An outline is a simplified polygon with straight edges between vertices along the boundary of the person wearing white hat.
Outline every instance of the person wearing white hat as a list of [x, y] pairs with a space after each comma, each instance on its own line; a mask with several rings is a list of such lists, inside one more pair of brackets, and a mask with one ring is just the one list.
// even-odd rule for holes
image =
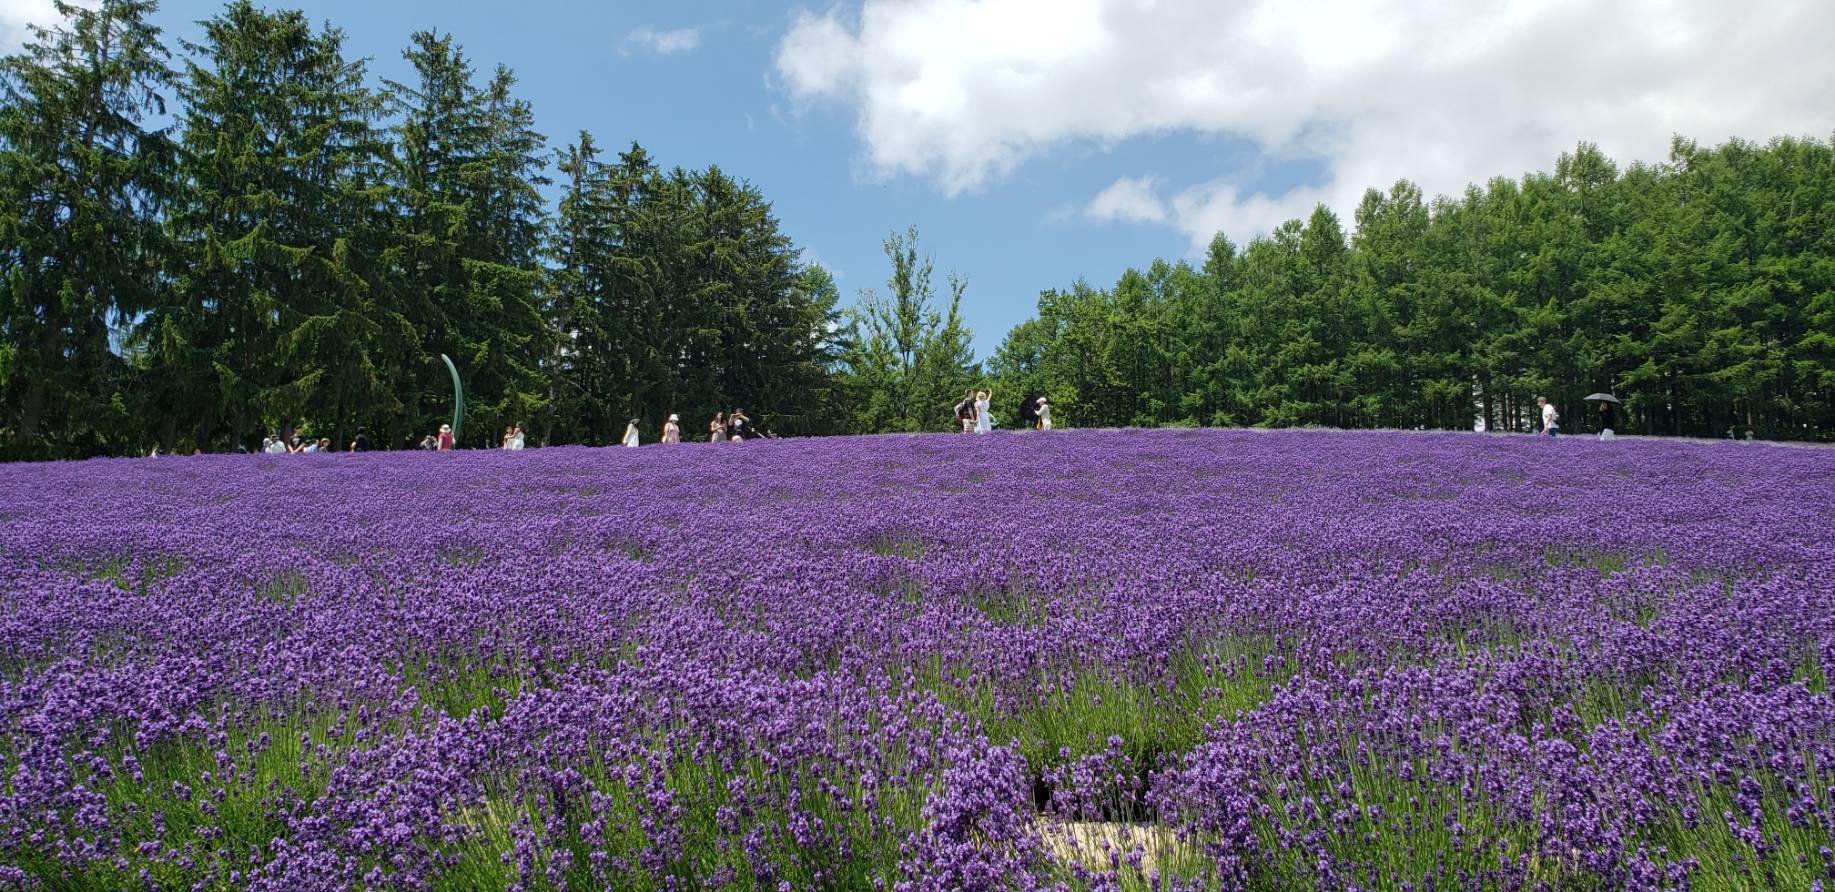
[[1049, 402], [1046, 397], [1042, 396], [1037, 399], [1036, 424], [1038, 430], [1043, 431], [1052, 430], [1052, 425]]
[[668, 418], [663, 428], [662, 439], [663, 444], [675, 444], [680, 443], [679, 415], [672, 413]]

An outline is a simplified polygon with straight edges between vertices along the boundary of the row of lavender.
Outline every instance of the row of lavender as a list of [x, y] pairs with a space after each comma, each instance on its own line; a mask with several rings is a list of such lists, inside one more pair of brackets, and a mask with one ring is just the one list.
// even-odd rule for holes
[[303, 464], [255, 455], [0, 468], [0, 880], [27, 887], [474, 888], [1526, 888], [1806, 887], [1835, 878], [1835, 711], [1826, 674], [1835, 656], [1835, 451], [1709, 444], [1385, 434], [1088, 431], [1055, 436], [869, 438], [767, 443], [741, 450], [550, 450], [504, 454], [352, 455]]

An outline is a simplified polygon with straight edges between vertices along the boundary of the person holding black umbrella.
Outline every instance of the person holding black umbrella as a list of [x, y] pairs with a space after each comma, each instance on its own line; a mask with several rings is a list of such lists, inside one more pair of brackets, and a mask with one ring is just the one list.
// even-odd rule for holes
[[1602, 392], [1592, 394], [1585, 398], [1588, 402], [1596, 402], [1598, 406], [1600, 432], [1599, 437], [1600, 441], [1615, 439], [1616, 410], [1619, 400], [1611, 394]]

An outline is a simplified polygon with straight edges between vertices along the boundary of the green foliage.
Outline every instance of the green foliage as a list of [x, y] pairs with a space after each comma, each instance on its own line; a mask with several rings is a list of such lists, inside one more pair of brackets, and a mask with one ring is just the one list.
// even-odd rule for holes
[[[552, 210], [543, 192], [551, 154], [508, 68], [482, 78], [451, 36], [420, 31], [404, 53], [412, 76], [371, 89], [364, 61], [345, 57], [343, 33], [295, 11], [267, 11], [238, 0], [207, 21], [176, 75], [167, 69], [149, 0], [106, 0], [95, 6], [59, 5], [64, 21], [0, 68], [0, 455], [34, 457], [255, 448], [265, 433], [331, 438], [343, 449], [364, 426], [374, 448], [399, 448], [434, 430], [452, 409], [441, 353], [453, 357], [466, 381], [466, 446], [498, 445], [497, 431], [520, 421], [532, 443], [609, 442], [632, 416], [651, 432], [677, 412], [690, 438], [712, 412], [747, 406], [756, 425], [786, 435], [841, 430], [836, 363], [839, 295], [828, 273], [802, 261], [759, 190], [717, 169], [665, 171], [637, 144], [607, 165], [588, 134], [559, 154], [560, 201]], [[176, 94], [173, 141], [140, 121], [167, 113], [165, 90]]]
[[179, 88], [184, 104], [178, 181], [166, 217], [173, 245], [169, 293], [140, 320], [133, 337], [144, 352], [144, 385], [162, 444], [172, 447], [182, 418], [190, 442], [203, 449], [237, 445], [306, 417], [316, 421], [312, 434], [345, 440], [363, 415], [399, 409], [379, 377], [388, 334], [397, 336], [410, 325], [386, 303], [388, 292], [375, 259], [388, 223], [373, 210], [383, 198], [376, 179], [385, 148], [372, 126], [378, 103], [362, 84], [363, 62], [344, 59], [341, 32], [315, 29], [301, 12], [266, 13], [241, 0], [204, 24], [204, 41], [185, 45], [192, 54]]
[[22, 53], [0, 60], [0, 454], [28, 457], [92, 454], [135, 449], [133, 368], [114, 345], [119, 329], [161, 299], [160, 267], [166, 249], [158, 214], [172, 186], [172, 147], [162, 131], [145, 129], [143, 122], [166, 113], [160, 91], [171, 78], [158, 30], [145, 20], [155, 7], [151, 0], [107, 0], [80, 7], [59, 1], [62, 24], [36, 29]]
[[839, 357], [847, 388], [846, 430], [857, 432], [949, 430], [952, 408], [979, 379], [960, 308], [967, 281], [951, 272], [947, 302], [940, 307], [932, 281], [933, 262], [919, 253], [917, 229], [913, 226], [906, 234], [890, 233], [883, 245], [893, 271], [885, 294], [863, 289], [856, 306], [848, 312], [844, 345]]
[[[409, 446], [450, 415], [451, 387], [438, 355], [451, 355], [466, 381], [466, 447], [496, 445], [504, 427], [523, 422], [530, 443], [611, 443], [634, 417], [652, 441], [670, 413], [695, 440], [713, 413], [743, 406], [758, 427], [785, 435], [945, 430], [965, 389], [986, 386], [960, 310], [967, 283], [951, 272], [944, 291], [913, 230], [887, 238], [890, 280], [844, 307], [832, 275], [802, 258], [759, 189], [718, 169], [666, 169], [638, 144], [608, 159], [588, 133], [552, 152], [506, 67], [481, 74], [450, 35], [416, 32], [404, 53], [412, 76], [372, 87], [364, 60], [347, 58], [341, 30], [236, 0], [208, 21], [174, 73], [147, 0], [56, 4], [62, 20], [0, 63], [0, 458], [41, 458], [251, 448], [272, 432], [350, 442], [361, 425], [377, 449]], [[1666, 163], [1620, 168], [1586, 143], [1541, 172], [1430, 200], [1409, 181], [1366, 193], [1348, 224], [1323, 207], [1241, 246], [1218, 234], [1201, 265], [1157, 261], [1103, 289], [1081, 281], [1040, 294], [1037, 317], [1014, 327], [987, 362], [1000, 421], [1017, 426], [1021, 401], [1049, 395], [1059, 426], [1293, 425], [1528, 430], [1539, 394], [1556, 402], [1568, 432], [1598, 427], [1582, 395], [1608, 389], [1625, 400], [1617, 428], [1632, 433], [1828, 440], [1835, 429], [1835, 142], [1791, 139], [1705, 147], [1677, 138]]]
[[388, 413], [378, 420], [396, 442], [433, 430], [450, 411], [451, 392], [438, 356], [445, 353], [457, 363], [466, 381], [467, 446], [499, 445], [498, 431], [541, 409], [545, 403], [540, 366], [550, 347], [542, 296], [544, 278], [537, 264], [546, 236], [546, 213], [541, 197], [544, 137], [534, 131], [532, 109], [509, 93], [515, 77], [500, 66], [483, 89], [475, 85], [473, 66], [450, 36], [425, 31], [414, 34], [404, 56], [419, 77], [414, 84], [387, 82], [387, 108], [396, 116], [395, 151], [388, 178], [394, 212], [390, 251], [403, 316], [412, 321], [412, 338], [392, 355], [399, 364], [391, 376], [405, 413]]
[[1129, 271], [1109, 290], [1083, 284], [1040, 294], [1037, 317], [1012, 329], [989, 365], [1007, 393], [1049, 394], [1059, 421], [1088, 426], [1219, 424], [1463, 429], [1526, 430], [1534, 423], [1535, 396], [1546, 395], [1560, 408], [1566, 431], [1596, 431], [1599, 421], [1580, 398], [1594, 391], [1613, 391], [1624, 400], [1619, 431], [1721, 437], [1730, 428], [1768, 438], [1827, 439], [1835, 435], [1835, 348], [1835, 143], [1782, 139], [1760, 146], [1736, 140], [1712, 150], [1678, 139], [1666, 164], [1619, 169], [1590, 144], [1558, 159], [1554, 173], [1499, 180], [1429, 203], [1409, 181], [1365, 193], [1348, 240], [1337, 218], [1323, 207], [1239, 248], [1219, 234], [1200, 269], [1156, 261], [1146, 272]]
[[551, 313], [557, 321], [548, 369], [553, 405], [547, 429], [561, 442], [605, 443], [616, 439], [633, 416], [648, 430], [658, 430], [669, 414], [680, 414], [685, 438], [693, 438], [715, 412], [745, 408], [758, 426], [783, 434], [822, 433], [832, 429], [829, 336], [836, 299], [832, 278], [817, 265], [804, 266], [759, 190], [716, 169], [661, 171], [642, 147], [634, 145], [613, 163], [602, 162], [590, 134], [582, 133], [578, 142], [557, 153], [563, 185], [553, 250]]

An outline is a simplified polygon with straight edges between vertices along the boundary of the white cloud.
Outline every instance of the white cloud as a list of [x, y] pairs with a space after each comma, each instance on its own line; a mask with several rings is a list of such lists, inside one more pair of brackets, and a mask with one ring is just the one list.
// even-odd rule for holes
[[797, 16], [776, 50], [776, 78], [798, 102], [840, 102], [852, 108], [868, 165], [881, 174], [926, 176], [948, 195], [980, 188], [1072, 142], [1106, 147], [1128, 139], [1175, 133], [1224, 135], [1249, 141], [1268, 159], [1315, 160], [1323, 171], [1318, 183], [1273, 196], [1253, 192], [1252, 171], [1220, 170], [1186, 183], [1164, 202], [1140, 180], [1118, 180], [1085, 209], [1115, 219], [1165, 219], [1201, 246], [1218, 227], [1240, 239], [1325, 202], [1347, 214], [1364, 188], [1410, 177], [1431, 194], [1461, 191], [1467, 183], [1549, 167], [1558, 153], [1590, 140], [1621, 163], [1664, 158], [1672, 133], [1714, 142], [1736, 135], [1760, 140], [1780, 133], [1826, 137], [1835, 123], [1828, 84], [1835, 83], [1835, 21], [1826, 0], [1629, 0], [1603, 4], [1581, 0], [1323, 0], [864, 0], [860, 4]]
[[663, 55], [670, 55], [694, 50], [699, 46], [701, 37], [699, 28], [687, 28], [668, 30], [657, 30], [647, 26], [641, 26], [628, 33], [620, 46], [621, 55], [629, 56], [635, 52], [642, 51]]
[[31, 36], [27, 25], [49, 26], [59, 21], [53, 0], [0, 0], [0, 53], [13, 53], [20, 49]]
[[1167, 207], [1157, 193], [1155, 181], [1152, 177], [1132, 178], [1122, 177], [1100, 192], [1084, 210], [1084, 215], [1093, 220], [1132, 223], [1165, 223], [1168, 219]]

